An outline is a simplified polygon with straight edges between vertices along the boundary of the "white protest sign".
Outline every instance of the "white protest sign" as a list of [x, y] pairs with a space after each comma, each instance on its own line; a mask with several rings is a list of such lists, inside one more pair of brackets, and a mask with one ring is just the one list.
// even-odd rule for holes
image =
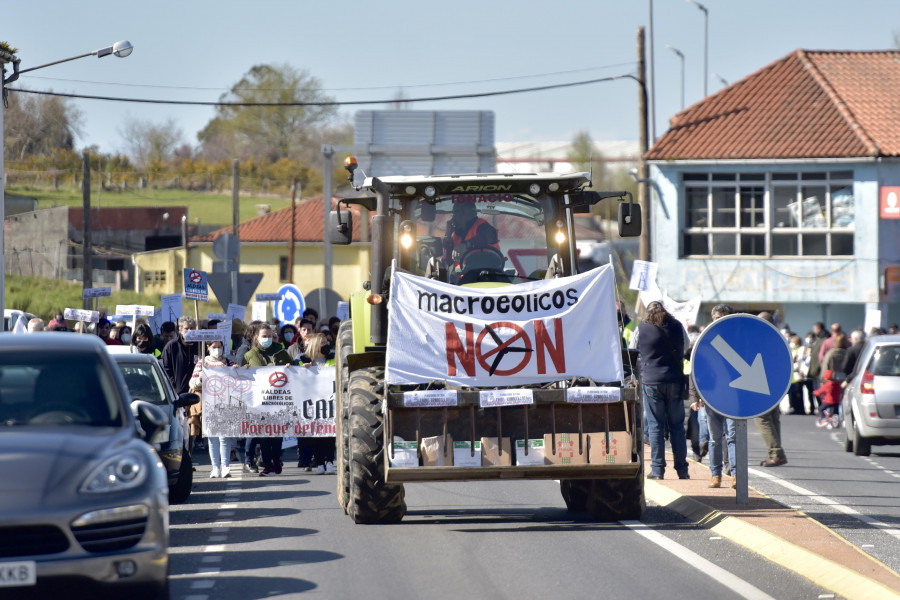
[[207, 272], [189, 268], [184, 268], [184, 298], [189, 299], [206, 302], [208, 301], [208, 289]]
[[150, 305], [117, 305], [116, 310], [116, 315], [125, 316], [133, 316], [137, 317], [142, 316], [154, 316], [155, 312], [155, 307]]
[[207, 316], [208, 320], [217, 320], [222, 321], [228, 319], [228, 314], [226, 313], [209, 312]]
[[651, 282], [655, 282], [658, 269], [658, 263], [651, 262], [640, 260], [634, 260], [629, 286], [630, 289], [643, 291], [650, 289]]
[[621, 401], [621, 388], [609, 387], [571, 387], [566, 390], [566, 401], [570, 403], [582, 403], [586, 404], [601, 403], [612, 403]]
[[227, 320], [237, 319], [244, 323], [244, 318], [246, 314], [246, 306], [237, 304], [230, 303], [227, 308]]
[[239, 369], [228, 367], [204, 367], [202, 373], [203, 435], [211, 437], [335, 437], [334, 367], [314, 366], [310, 367], [282, 366]]
[[267, 304], [264, 302], [252, 302], [251, 307], [251, 320], [267, 321]]
[[579, 275], [494, 288], [461, 287], [395, 271], [392, 278], [389, 309], [392, 316], [389, 322], [385, 380], [391, 384], [427, 383], [433, 381], [478, 387], [514, 386], [584, 377], [600, 382], [621, 381], [623, 372], [614, 293], [614, 274], [612, 266], [606, 265]]
[[282, 294], [276, 293], [256, 293], [256, 300], [260, 302], [278, 301], [282, 299]]
[[343, 301], [339, 301], [337, 305], [336, 316], [342, 321], [350, 319], [350, 307], [349, 302]]
[[71, 320], [96, 323], [99, 322], [99, 311], [94, 311], [69, 308], [64, 309], [64, 319]]
[[176, 323], [183, 314], [182, 298], [182, 294], [178, 293], [174, 294], [164, 295], [161, 298], [161, 309], [158, 315], [161, 319], [160, 323], [168, 321]]
[[187, 330], [184, 334], [185, 342], [202, 342], [223, 341], [222, 332], [217, 329], [195, 329], [191, 330]]
[[702, 299], [699, 295], [685, 302], [679, 302], [664, 294], [661, 302], [666, 310], [681, 323], [686, 328], [696, 324], [697, 317]]
[[111, 287], [99, 287], [95, 288], [83, 288], [83, 299], [102, 297], [106, 297], [111, 296]]
[[222, 337], [225, 354], [232, 354], [231, 340], [233, 327], [232, 321], [226, 321], [217, 322], [216, 329], [220, 333]]
[[882, 321], [882, 311], [877, 309], [867, 309], [865, 314], [864, 323], [864, 331], [867, 335], [874, 328], [880, 328]]

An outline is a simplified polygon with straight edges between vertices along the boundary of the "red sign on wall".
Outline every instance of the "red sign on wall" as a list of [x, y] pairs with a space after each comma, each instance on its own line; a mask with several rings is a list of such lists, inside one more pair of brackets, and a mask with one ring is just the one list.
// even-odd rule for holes
[[885, 219], [900, 219], [900, 187], [896, 186], [886, 186], [880, 188], [880, 218]]

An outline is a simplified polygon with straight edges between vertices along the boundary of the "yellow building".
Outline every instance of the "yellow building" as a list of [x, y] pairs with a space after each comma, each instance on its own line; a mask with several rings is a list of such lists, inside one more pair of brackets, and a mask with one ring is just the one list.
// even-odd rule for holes
[[[294, 210], [293, 244], [291, 241], [291, 207], [254, 218], [239, 224], [240, 254], [240, 273], [262, 273], [263, 277], [255, 293], [275, 293], [283, 285], [293, 282], [303, 293], [306, 305], [318, 309], [321, 317], [335, 315], [338, 300], [347, 300], [351, 292], [362, 289], [362, 282], [369, 278], [370, 249], [368, 211], [353, 205], [353, 243], [348, 246], [332, 246], [332, 288], [323, 292], [325, 277], [323, 238], [324, 229], [322, 197], [298, 201]], [[214, 263], [222, 260], [214, 255], [213, 243], [220, 235], [233, 232], [231, 225], [206, 235], [191, 237], [187, 249], [180, 247], [134, 254], [137, 287], [139, 292], [167, 294], [183, 292], [183, 269], [190, 268], [212, 273]], [[210, 288], [210, 302], [214, 301], [214, 292]], [[325, 311], [321, 308], [324, 299]], [[333, 207], [338, 199], [332, 201]]]

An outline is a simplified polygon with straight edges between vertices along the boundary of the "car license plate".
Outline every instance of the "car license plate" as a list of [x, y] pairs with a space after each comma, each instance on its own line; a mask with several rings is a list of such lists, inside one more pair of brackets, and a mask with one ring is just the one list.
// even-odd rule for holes
[[33, 561], [23, 561], [21, 562], [0, 562], [0, 587], [32, 586], [36, 584], [36, 563]]

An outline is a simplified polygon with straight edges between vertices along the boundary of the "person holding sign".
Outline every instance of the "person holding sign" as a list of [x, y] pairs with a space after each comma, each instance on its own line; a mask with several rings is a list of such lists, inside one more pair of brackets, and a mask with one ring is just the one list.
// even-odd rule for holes
[[[233, 365], [232, 361], [224, 356], [224, 346], [222, 341], [211, 341], [207, 343], [208, 355], [196, 364], [189, 385], [191, 392], [202, 394], [202, 372], [204, 367], [224, 367]], [[212, 468], [209, 478], [227, 478], [231, 476], [229, 464], [230, 458], [230, 438], [224, 437], [218, 437], [208, 438], [207, 442]]]
[[[274, 332], [270, 324], [264, 322], [259, 325], [252, 343], [252, 347], [247, 351], [243, 358], [243, 365], [254, 367], [290, 365], [292, 361], [290, 355], [281, 346], [274, 343]], [[281, 453], [282, 439], [279, 437], [259, 438], [264, 468], [258, 476], [268, 476], [282, 473]]]

